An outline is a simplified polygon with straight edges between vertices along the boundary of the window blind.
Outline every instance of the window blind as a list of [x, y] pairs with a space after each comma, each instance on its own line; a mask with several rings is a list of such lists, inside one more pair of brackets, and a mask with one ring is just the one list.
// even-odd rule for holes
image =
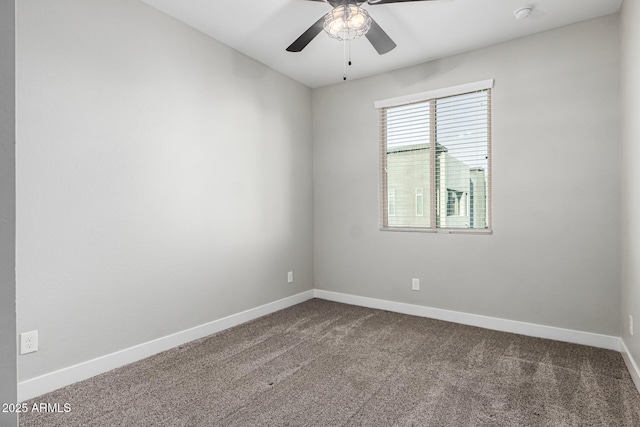
[[[438, 97], [397, 105], [381, 102], [380, 112], [381, 216], [382, 229], [487, 232], [491, 231], [491, 87], [478, 88], [477, 83], [473, 91]], [[434, 93], [449, 93], [445, 89]]]

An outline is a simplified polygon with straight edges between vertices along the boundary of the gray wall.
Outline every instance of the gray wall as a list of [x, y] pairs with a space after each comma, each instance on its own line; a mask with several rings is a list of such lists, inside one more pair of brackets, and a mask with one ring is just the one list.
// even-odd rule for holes
[[[0, 77], [0, 403], [17, 403], [16, 371], [16, 294], [15, 271], [15, 0], [0, 0]], [[0, 413], [0, 425], [5, 426], [17, 425], [17, 417], [15, 413]]]
[[[315, 90], [313, 99], [314, 129], [314, 271], [315, 288], [615, 336], [620, 336], [619, 309], [620, 305], [619, 230], [620, 202], [618, 100], [618, 49], [617, 16], [609, 16], [389, 73]], [[389, 232], [379, 232], [378, 186], [378, 118], [373, 101], [490, 78], [494, 78], [493, 103], [493, 235], [453, 235]], [[421, 278], [422, 292], [411, 292], [411, 277]]]
[[[640, 224], [638, 220], [640, 216], [640, 123], [638, 119], [640, 115], [640, 5], [638, 1], [625, 0], [620, 14], [621, 54], [622, 132], [623, 175], [622, 180], [623, 202], [622, 217], [622, 257], [621, 326], [622, 338], [636, 363], [640, 366]], [[629, 334], [628, 315], [633, 315], [635, 328], [633, 337]]]
[[[312, 223], [311, 90], [137, 1], [21, 0], [18, 5], [17, 84], [17, 274], [19, 331], [40, 330], [40, 352], [19, 357], [19, 378], [24, 380], [211, 321], [313, 288]], [[286, 284], [288, 270], [295, 271], [295, 284]]]
[[[309, 89], [138, 2], [122, 0], [106, 2], [23, 0], [18, 4], [17, 97], [17, 274], [19, 331], [40, 330], [40, 352], [19, 357], [21, 381], [313, 288], [322, 289], [612, 335], [620, 335], [620, 300], [624, 325], [633, 300], [638, 300], [638, 269], [629, 261], [638, 257], [640, 235], [629, 220], [640, 207], [640, 191], [633, 169], [640, 160], [638, 149], [631, 144], [640, 130], [630, 119], [624, 123], [626, 169], [624, 194], [619, 188], [617, 16], [606, 17], [382, 75], [315, 90]], [[378, 232], [378, 123], [373, 101], [493, 77], [494, 234], [479, 236]], [[638, 7], [627, 0], [622, 19], [623, 86], [638, 94], [637, 32]], [[624, 225], [625, 285], [620, 296], [620, 215]], [[638, 101], [628, 96], [621, 111], [629, 117], [639, 114]], [[15, 329], [2, 322], [2, 343], [15, 343]], [[624, 340], [637, 357], [640, 347], [623, 329]], [[423, 291], [411, 292], [411, 277], [420, 277]], [[287, 270], [295, 270], [295, 284], [286, 284]], [[12, 376], [11, 362], [0, 371]], [[3, 134], [2, 172], [6, 159]]]

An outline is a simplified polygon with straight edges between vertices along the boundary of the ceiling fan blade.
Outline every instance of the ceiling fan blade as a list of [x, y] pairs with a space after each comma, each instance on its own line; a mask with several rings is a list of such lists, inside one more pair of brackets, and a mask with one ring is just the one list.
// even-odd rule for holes
[[366, 37], [380, 55], [387, 53], [395, 48], [396, 44], [379, 25], [376, 21], [372, 19], [370, 30], [366, 33]]
[[372, 5], [388, 4], [393, 3], [407, 2], [424, 1], [451, 1], [449, 0], [368, 0], [367, 4]]
[[290, 52], [300, 52], [320, 33], [323, 29], [324, 16], [323, 16], [290, 45], [286, 50]]

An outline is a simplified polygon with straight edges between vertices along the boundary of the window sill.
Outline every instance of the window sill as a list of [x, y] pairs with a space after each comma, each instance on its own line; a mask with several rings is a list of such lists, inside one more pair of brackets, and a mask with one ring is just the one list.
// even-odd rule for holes
[[445, 234], [460, 234], [483, 235], [489, 235], [493, 234], [493, 230], [489, 229], [481, 229], [477, 230], [467, 229], [445, 229], [447, 228], [439, 229], [422, 228], [402, 227], [381, 227], [378, 231], [393, 232], [413, 232], [422, 233]]

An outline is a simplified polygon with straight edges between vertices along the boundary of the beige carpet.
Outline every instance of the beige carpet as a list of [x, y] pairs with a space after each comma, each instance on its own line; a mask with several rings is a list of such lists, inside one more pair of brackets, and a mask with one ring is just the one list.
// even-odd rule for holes
[[26, 403], [69, 403], [70, 413], [29, 413], [21, 415], [21, 426], [317, 426], [640, 426], [640, 397], [618, 352], [522, 336], [314, 299], [237, 327], [67, 387]]

